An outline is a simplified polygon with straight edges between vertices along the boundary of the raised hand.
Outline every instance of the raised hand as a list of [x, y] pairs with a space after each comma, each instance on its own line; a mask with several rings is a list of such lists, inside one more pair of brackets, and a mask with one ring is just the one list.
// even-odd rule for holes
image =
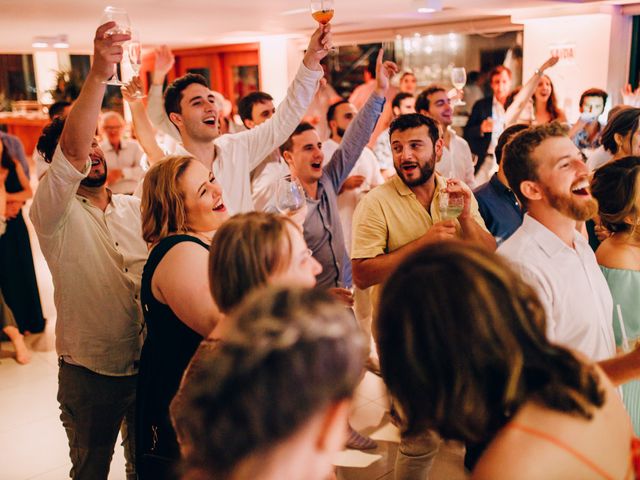
[[332, 42], [331, 27], [329, 23], [325, 25], [320, 25], [313, 34], [311, 38], [304, 57], [303, 62], [306, 67], [312, 70], [322, 70], [320, 62], [329, 52], [333, 46]]
[[136, 94], [142, 91], [142, 83], [139, 76], [134, 76], [129, 82], [121, 87], [121, 92], [124, 99], [130, 104], [141, 102], [142, 98]]
[[543, 63], [541, 67], [538, 69], [540, 73], [544, 72], [547, 69], [557, 64], [559, 60], [559, 56], [551, 56], [548, 60]]
[[636, 107], [640, 106], [640, 86], [634, 91], [630, 84], [626, 84], [624, 88], [621, 89], [621, 93], [623, 100], [624, 105]]
[[130, 34], [116, 34], [108, 36], [105, 33], [117, 25], [115, 22], [108, 22], [98, 27], [94, 40], [94, 60], [90, 71], [101, 80], [106, 81], [113, 75], [116, 64], [122, 61], [123, 53], [122, 43], [127, 41], [131, 38]]
[[172, 68], [175, 62], [175, 57], [167, 45], [162, 45], [154, 50], [155, 58], [154, 68], [152, 82], [155, 84], [162, 84], [165, 77]]
[[381, 48], [378, 53], [376, 64], [376, 92], [381, 95], [385, 95], [390, 85], [390, 79], [399, 72], [399, 68], [395, 63], [390, 61], [383, 61], [384, 49]]

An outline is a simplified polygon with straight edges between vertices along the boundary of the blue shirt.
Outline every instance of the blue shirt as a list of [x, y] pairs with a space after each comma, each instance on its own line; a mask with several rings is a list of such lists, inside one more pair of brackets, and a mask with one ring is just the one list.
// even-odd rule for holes
[[22, 143], [19, 138], [13, 135], [0, 131], [0, 139], [6, 147], [9, 154], [12, 158], [18, 161], [21, 165], [27, 178], [29, 178], [29, 166], [27, 161]]
[[511, 236], [523, 222], [523, 212], [517, 199], [513, 191], [501, 183], [496, 172], [488, 182], [475, 189], [474, 194], [478, 202], [480, 213], [484, 220], [487, 228], [495, 238], [498, 245]]

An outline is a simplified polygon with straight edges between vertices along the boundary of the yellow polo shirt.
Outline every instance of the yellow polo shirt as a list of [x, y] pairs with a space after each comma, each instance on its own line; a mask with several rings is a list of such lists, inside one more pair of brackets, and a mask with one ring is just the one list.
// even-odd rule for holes
[[[361, 199], [354, 213], [352, 226], [353, 230], [351, 254], [351, 259], [372, 258], [392, 252], [421, 237], [430, 229], [433, 224], [441, 221], [438, 205], [440, 194], [446, 187], [446, 179], [435, 173], [436, 187], [429, 211], [422, 206], [415, 195], [399, 176], [395, 175], [384, 184], [375, 188]], [[477, 201], [472, 197], [471, 214], [474, 220], [486, 231], [486, 226], [479, 212]], [[380, 285], [374, 285], [372, 291], [373, 316], [375, 320]], [[458, 225], [458, 232], [462, 231]]]

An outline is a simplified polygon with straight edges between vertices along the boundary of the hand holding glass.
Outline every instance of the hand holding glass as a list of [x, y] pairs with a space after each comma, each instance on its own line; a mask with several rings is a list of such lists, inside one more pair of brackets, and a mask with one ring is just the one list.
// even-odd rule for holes
[[464, 206], [464, 196], [461, 194], [451, 194], [447, 192], [441, 192], [439, 196], [439, 208], [441, 220], [455, 219], [462, 213]]
[[[334, 15], [334, 0], [311, 0], [310, 4], [310, 8], [312, 16], [316, 21], [322, 25], [326, 25], [330, 22]], [[337, 50], [334, 46], [329, 51], [333, 52]]]
[[[454, 67], [451, 71], [451, 80], [454, 87], [458, 90], [462, 90], [465, 85], [467, 80], [466, 77], [466, 71], [464, 67]], [[466, 103], [459, 99], [455, 99], [454, 106], [459, 106], [466, 105]]]
[[[130, 34], [131, 29], [129, 16], [125, 10], [117, 7], [107, 6], [104, 10], [101, 18], [100, 25], [110, 22], [114, 22], [117, 24], [105, 33], [106, 37], [118, 34]], [[114, 68], [114, 74], [105, 83], [109, 85], [117, 85], [122, 86], [123, 84], [119, 78], [117, 72], [117, 64]]]
[[276, 208], [282, 213], [288, 215], [298, 210], [304, 206], [306, 202], [305, 192], [302, 186], [298, 180], [291, 177], [291, 175], [287, 175], [287, 176], [280, 178], [276, 187]]
[[[131, 40], [127, 44], [127, 49], [130, 65], [134, 73], [134, 76], [139, 76], [140, 71], [142, 62], [141, 41], [140, 43], [139, 32], [133, 31], [131, 35]], [[134, 98], [144, 98], [145, 96], [141, 89], [138, 89], [135, 93]]]

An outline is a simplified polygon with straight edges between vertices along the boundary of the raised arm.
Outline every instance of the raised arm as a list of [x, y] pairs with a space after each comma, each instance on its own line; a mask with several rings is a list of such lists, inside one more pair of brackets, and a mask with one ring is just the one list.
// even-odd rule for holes
[[60, 145], [62, 152], [68, 161], [80, 172], [84, 172], [94, 135], [106, 86], [104, 82], [112, 76], [116, 64], [122, 60], [123, 52], [122, 43], [130, 39], [130, 34], [117, 34], [110, 36], [105, 35], [107, 31], [115, 26], [115, 22], [108, 22], [97, 29], [94, 41], [94, 60], [79, 96], [68, 116], [60, 140]]
[[380, 48], [376, 63], [376, 88], [365, 105], [348, 127], [340, 146], [335, 152], [325, 170], [330, 177], [335, 189], [339, 191], [368, 142], [382, 111], [385, 100], [385, 95], [389, 87], [391, 77], [397, 73], [398, 68], [395, 63], [387, 61], [383, 62], [384, 51]]
[[176, 127], [172, 124], [167, 115], [164, 108], [163, 97], [163, 88], [165, 77], [174, 65], [175, 60], [174, 56], [168, 46], [164, 45], [155, 50], [155, 58], [154, 69], [152, 75], [152, 82], [148, 94], [147, 110], [150, 121], [156, 128], [169, 135], [178, 142], [182, 141], [180, 135]]
[[505, 113], [505, 125], [509, 126], [516, 122], [522, 112], [533, 94], [545, 70], [555, 65], [559, 61], [559, 57], [555, 56], [552, 56], [543, 63], [528, 80], [515, 97], [511, 105], [507, 109]]
[[156, 142], [154, 130], [143, 103], [141, 99], [134, 94], [142, 90], [142, 84], [139, 77], [133, 77], [129, 83], [121, 88], [123, 97], [128, 103], [131, 109], [133, 124], [137, 139], [148, 158], [149, 165], [152, 165], [165, 156], [164, 153]]

